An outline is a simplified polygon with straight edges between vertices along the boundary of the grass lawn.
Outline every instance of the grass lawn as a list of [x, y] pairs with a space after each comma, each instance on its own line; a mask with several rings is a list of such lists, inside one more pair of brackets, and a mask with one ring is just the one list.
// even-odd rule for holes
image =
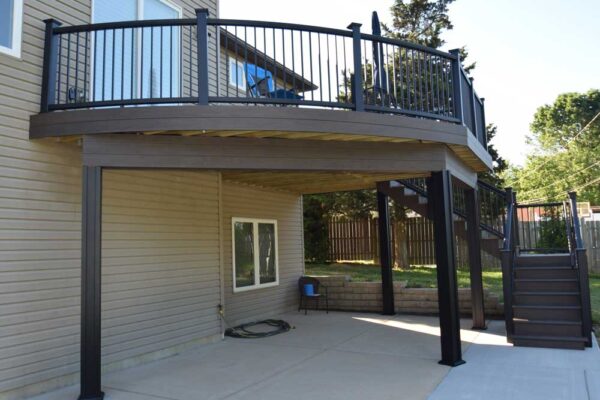
[[[314, 264], [306, 263], [306, 273], [310, 275], [348, 275], [355, 281], [380, 281], [380, 270], [378, 265], [368, 264]], [[422, 266], [414, 267], [409, 270], [403, 270], [395, 269], [393, 272], [395, 281], [400, 281], [407, 280], [407, 287], [436, 287], [436, 272], [435, 268]], [[597, 326], [596, 334], [600, 334], [600, 274], [592, 274], [590, 278], [592, 311], [594, 324]], [[498, 270], [483, 270], [483, 277], [484, 287], [497, 294], [502, 298], [502, 273]], [[457, 274], [459, 287], [470, 287], [469, 271], [460, 269]]]

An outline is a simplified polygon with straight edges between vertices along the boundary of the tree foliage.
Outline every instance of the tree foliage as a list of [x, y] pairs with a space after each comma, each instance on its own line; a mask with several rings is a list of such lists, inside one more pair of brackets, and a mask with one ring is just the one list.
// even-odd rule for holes
[[578, 193], [578, 199], [600, 205], [600, 115], [600, 90], [593, 89], [585, 93], [567, 93], [559, 95], [553, 104], [540, 107], [536, 113], [530, 128], [531, 134], [526, 141], [536, 149], [528, 156], [524, 168], [512, 167], [506, 173], [506, 180], [516, 188], [520, 200], [561, 200], [565, 198], [567, 191], [575, 189]]
[[[442, 38], [442, 34], [446, 31], [454, 29], [448, 14], [448, 6], [456, 0], [438, 0], [434, 1], [428, 0], [396, 0], [390, 9], [392, 16], [392, 27], [382, 24], [382, 28], [386, 36], [410, 42], [437, 49], [443, 46], [445, 42]], [[467, 58], [468, 54], [465, 46], [460, 49], [463, 62]], [[465, 66], [465, 70], [469, 72], [475, 67], [475, 63]]]

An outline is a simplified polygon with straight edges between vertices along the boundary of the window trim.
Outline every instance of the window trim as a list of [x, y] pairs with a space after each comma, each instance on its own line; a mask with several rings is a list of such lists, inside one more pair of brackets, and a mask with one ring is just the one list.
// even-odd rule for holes
[[1, 53], [17, 58], [21, 58], [22, 31], [23, 19], [23, 0], [14, 0], [13, 6], [12, 23], [12, 39], [11, 48], [0, 45], [0, 53]]
[[[248, 218], [238, 217], [232, 217], [231, 229], [232, 265], [232, 285], [234, 293], [242, 292], [260, 289], [277, 286], [279, 285], [279, 257], [278, 234], [278, 229], [277, 220], [273, 219]], [[254, 284], [249, 286], [239, 287], [236, 286], [236, 268], [235, 245], [235, 224], [239, 222], [242, 223], [253, 223], [254, 258]], [[261, 223], [274, 224], [275, 248], [275, 281], [262, 284], [260, 284], [260, 264], [259, 260], [260, 252], [259, 248], [258, 225]]]
[[[229, 71], [229, 76], [228, 85], [233, 88], [239, 90], [243, 91], [247, 90], [247, 85], [245, 72], [244, 63], [241, 61], [233, 57], [229, 58], [229, 63], [228, 67]], [[242, 73], [242, 82], [241, 86], [236, 83], [233, 83], [232, 80], [234, 76], [231, 66], [232, 66], [232, 63], [236, 63], [236, 67], [241, 67]]]

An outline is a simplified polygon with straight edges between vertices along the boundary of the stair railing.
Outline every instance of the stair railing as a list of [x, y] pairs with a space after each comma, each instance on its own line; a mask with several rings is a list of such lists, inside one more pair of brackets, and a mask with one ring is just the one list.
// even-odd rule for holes
[[512, 302], [513, 286], [514, 279], [513, 278], [514, 264], [517, 252], [516, 239], [516, 203], [515, 201], [516, 195], [510, 187], [506, 189], [506, 204], [507, 212], [505, 222], [503, 247], [501, 250], [501, 257], [503, 288], [505, 322], [507, 338], [508, 343], [512, 343], [512, 337], [514, 333], [513, 310]]
[[586, 252], [581, 233], [580, 221], [578, 216], [576, 192], [569, 192], [571, 227], [570, 225], [569, 240], [570, 250], [575, 267], [578, 271], [579, 284], [580, 288], [582, 320], [582, 333], [586, 340], [586, 347], [592, 347], [592, 325], [591, 306], [588, 269]]

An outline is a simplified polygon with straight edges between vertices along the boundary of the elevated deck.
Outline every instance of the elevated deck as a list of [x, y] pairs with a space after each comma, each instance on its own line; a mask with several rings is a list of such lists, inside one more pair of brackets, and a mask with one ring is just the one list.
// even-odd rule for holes
[[404, 143], [429, 149], [450, 148], [454, 163], [473, 173], [491, 168], [491, 158], [486, 149], [484, 104], [474, 91], [473, 83], [463, 69], [457, 52], [446, 53], [407, 42], [361, 33], [359, 24], [351, 24], [348, 30], [269, 22], [210, 19], [204, 10], [198, 10], [196, 19], [135, 21], [62, 27], [58, 21], [47, 20], [41, 112], [31, 118], [30, 138], [57, 137], [65, 141], [89, 135], [124, 134], [269, 138], [320, 141], [327, 147], [331, 141]]

